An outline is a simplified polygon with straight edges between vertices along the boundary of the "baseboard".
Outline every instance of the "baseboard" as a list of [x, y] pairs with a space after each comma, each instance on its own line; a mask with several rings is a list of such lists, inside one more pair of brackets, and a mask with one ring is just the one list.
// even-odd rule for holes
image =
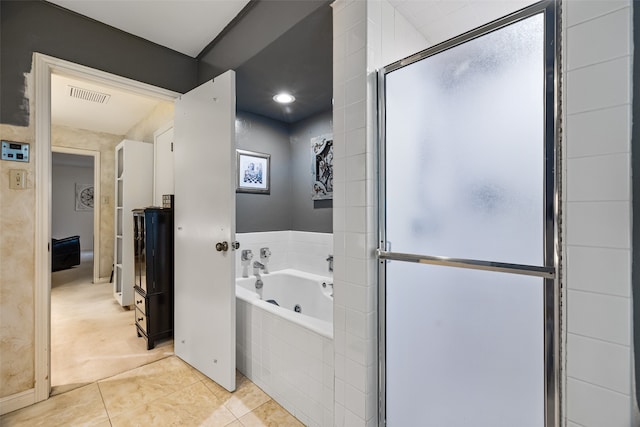
[[26, 391], [2, 398], [0, 398], [0, 416], [14, 411], [31, 405], [35, 403], [35, 389], [31, 389]]
[[110, 277], [101, 277], [96, 281], [93, 282], [95, 283], [108, 283], [110, 281]]

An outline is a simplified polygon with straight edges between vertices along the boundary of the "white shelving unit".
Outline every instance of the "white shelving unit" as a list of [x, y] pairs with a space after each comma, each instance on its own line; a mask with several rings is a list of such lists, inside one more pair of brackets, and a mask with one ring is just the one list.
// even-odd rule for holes
[[116, 171], [115, 186], [116, 198], [115, 218], [114, 265], [113, 290], [115, 299], [124, 307], [134, 305], [134, 250], [133, 219], [132, 210], [138, 208], [144, 208], [152, 205], [153, 193], [153, 164], [154, 148], [153, 144], [130, 140], [124, 140], [115, 148], [115, 167]]

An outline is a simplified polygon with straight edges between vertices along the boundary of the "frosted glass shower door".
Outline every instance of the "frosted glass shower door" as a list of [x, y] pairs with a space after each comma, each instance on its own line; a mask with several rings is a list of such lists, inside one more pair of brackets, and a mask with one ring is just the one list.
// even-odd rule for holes
[[381, 348], [383, 417], [387, 426], [482, 427], [538, 427], [554, 425], [556, 417], [554, 366], [555, 343], [554, 168], [554, 65], [552, 24], [553, 8], [536, 6], [422, 53], [414, 62], [393, 64], [381, 72], [382, 104], [381, 189], [381, 295], [383, 316]]

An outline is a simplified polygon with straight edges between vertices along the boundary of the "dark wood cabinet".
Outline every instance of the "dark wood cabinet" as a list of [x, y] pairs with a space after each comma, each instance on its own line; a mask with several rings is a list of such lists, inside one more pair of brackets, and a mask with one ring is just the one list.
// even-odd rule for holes
[[174, 313], [173, 309], [174, 281], [174, 218], [172, 209], [154, 208], [133, 210], [134, 220], [135, 285], [134, 287], [135, 321], [138, 336], [146, 338], [148, 350], [154, 348], [156, 340], [163, 338], [168, 338], [173, 335]]

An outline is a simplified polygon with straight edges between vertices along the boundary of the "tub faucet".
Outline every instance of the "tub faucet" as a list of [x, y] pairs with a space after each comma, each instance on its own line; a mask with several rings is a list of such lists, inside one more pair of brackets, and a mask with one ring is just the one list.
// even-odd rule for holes
[[268, 274], [269, 273], [267, 265], [270, 257], [271, 256], [271, 252], [268, 247], [264, 247], [260, 249], [260, 256], [261, 262], [264, 266], [263, 270], [264, 274]]
[[253, 254], [251, 250], [249, 249], [244, 249], [246, 250], [242, 250], [241, 254], [242, 276], [242, 277], [247, 278], [249, 277], [248, 272], [248, 268], [250, 264], [251, 259], [253, 258]]
[[263, 281], [261, 280], [260, 273], [260, 269], [264, 270], [265, 268], [264, 264], [258, 261], [254, 261], [253, 266], [253, 274], [255, 275], [256, 279], [255, 285], [256, 289], [261, 289], [263, 286]]
[[241, 251], [241, 261], [249, 261], [253, 258], [253, 254], [251, 250], [250, 249], [246, 249]]

